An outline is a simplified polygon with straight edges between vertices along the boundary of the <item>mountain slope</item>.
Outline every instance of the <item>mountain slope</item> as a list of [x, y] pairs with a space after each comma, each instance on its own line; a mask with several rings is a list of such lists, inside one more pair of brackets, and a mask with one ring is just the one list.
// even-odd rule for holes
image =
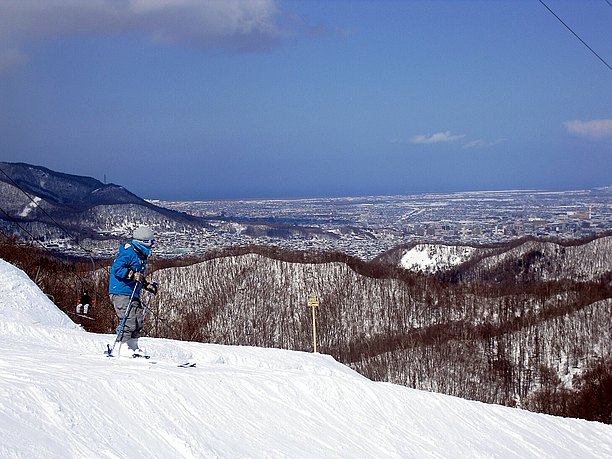
[[[141, 341], [159, 363], [105, 358], [102, 354], [105, 344], [114, 338], [110, 335], [93, 335], [78, 328], [19, 270], [0, 259], [0, 376], [0, 419], [0, 457], [223, 457], [239, 458], [246, 457], [365, 457], [522, 457], [606, 457], [612, 455], [612, 426], [580, 420], [557, 418], [369, 381], [324, 355], [260, 348], [220, 346], [149, 338]], [[187, 359], [198, 362], [194, 369], [176, 368], [176, 363]]]
[[129, 203], [149, 206], [147, 202], [120, 186], [112, 184], [104, 184], [93, 178], [56, 172], [40, 166], [35, 166], [22, 163], [10, 163], [2, 162], [0, 167], [12, 180], [8, 179], [4, 174], [0, 175], [0, 181], [17, 185], [31, 195], [36, 196], [56, 206], [64, 206], [76, 210], [81, 210], [98, 205], [111, 204], [125, 204]]
[[46, 241], [61, 241], [65, 251], [70, 252], [85, 238], [89, 239], [87, 245], [109, 255], [115, 248], [116, 243], [106, 244], [98, 240], [115, 239], [128, 236], [137, 225], [146, 223], [160, 233], [164, 231], [172, 233], [198, 231], [209, 226], [203, 219], [180, 212], [157, 206], [135, 195], [123, 187], [113, 184], [104, 184], [93, 178], [56, 172], [43, 167], [20, 163], [5, 163], [0, 163], [0, 187], [1, 205], [0, 226], [5, 225], [8, 231]]
[[566, 241], [562, 243], [533, 239], [527, 239], [494, 246], [480, 247], [465, 245], [452, 245], [428, 243], [416, 244], [408, 248], [398, 248], [386, 254], [386, 260], [396, 261], [397, 265], [409, 271], [418, 272], [444, 274], [453, 273], [456, 278], [463, 280], [487, 280], [521, 282], [533, 280], [546, 281], [564, 279], [570, 279], [576, 281], [589, 281], [596, 280], [612, 272], [612, 236], [605, 235], [588, 240]]

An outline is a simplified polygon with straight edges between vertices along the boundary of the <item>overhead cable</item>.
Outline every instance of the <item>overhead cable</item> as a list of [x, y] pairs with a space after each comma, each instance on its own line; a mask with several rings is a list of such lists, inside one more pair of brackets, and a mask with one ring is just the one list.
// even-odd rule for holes
[[[612, 71], [612, 67], [606, 61], [579, 36], [573, 31], [571, 27], [564, 22], [543, 0], [538, 0], [550, 13], [570, 31], [576, 38], [596, 56], [608, 69]], [[609, 0], [606, 0], [608, 2], [609, 6], [610, 4]]]

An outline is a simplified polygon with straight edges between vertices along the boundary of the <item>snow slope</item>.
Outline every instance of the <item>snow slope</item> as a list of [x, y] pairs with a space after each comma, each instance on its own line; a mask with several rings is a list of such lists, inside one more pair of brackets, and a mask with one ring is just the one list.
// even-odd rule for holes
[[[223, 458], [400, 458], [448, 457], [527, 458], [612, 457], [612, 426], [580, 420], [558, 418], [370, 381], [324, 355], [260, 348], [223, 346], [158, 339], [142, 339], [143, 344], [158, 362], [103, 357], [103, 350], [114, 336], [90, 334], [75, 325], [19, 270], [0, 259], [0, 457], [88, 458], [171, 457]], [[198, 364], [195, 368], [179, 368], [176, 363], [188, 360]]]
[[433, 244], [418, 244], [405, 252], [400, 261], [400, 266], [407, 270], [431, 273], [438, 271], [444, 271], [467, 261], [478, 249], [468, 246]]

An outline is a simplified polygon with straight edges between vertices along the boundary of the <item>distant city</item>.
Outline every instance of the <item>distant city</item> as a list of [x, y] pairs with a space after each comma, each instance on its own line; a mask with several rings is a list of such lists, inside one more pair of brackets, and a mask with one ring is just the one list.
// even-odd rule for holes
[[[415, 195], [271, 200], [193, 201], [184, 202], [151, 201], [158, 205], [210, 219], [215, 228], [206, 240], [199, 241], [198, 252], [209, 246], [223, 246], [252, 244], [273, 245], [294, 250], [336, 250], [365, 259], [371, 259], [398, 245], [420, 242], [433, 242], [453, 244], [482, 244], [502, 242], [526, 236], [535, 236], [569, 240], [595, 236], [612, 230], [612, 186], [590, 190], [552, 192], [531, 190], [483, 192], [437, 193]], [[246, 221], [249, 225], [270, 224], [283, 228], [301, 228], [305, 231], [279, 231], [279, 234], [254, 234], [243, 230]]]

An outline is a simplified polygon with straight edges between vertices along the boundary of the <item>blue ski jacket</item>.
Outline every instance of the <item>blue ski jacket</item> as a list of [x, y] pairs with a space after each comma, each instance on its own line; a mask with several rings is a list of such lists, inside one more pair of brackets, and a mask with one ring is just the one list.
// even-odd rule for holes
[[138, 298], [143, 283], [138, 284], [134, 279], [127, 279], [129, 270], [144, 273], [147, 265], [147, 258], [151, 250], [136, 241], [120, 244], [119, 251], [111, 267], [109, 283], [109, 294], [124, 295], [130, 296], [134, 291], [134, 298]]

